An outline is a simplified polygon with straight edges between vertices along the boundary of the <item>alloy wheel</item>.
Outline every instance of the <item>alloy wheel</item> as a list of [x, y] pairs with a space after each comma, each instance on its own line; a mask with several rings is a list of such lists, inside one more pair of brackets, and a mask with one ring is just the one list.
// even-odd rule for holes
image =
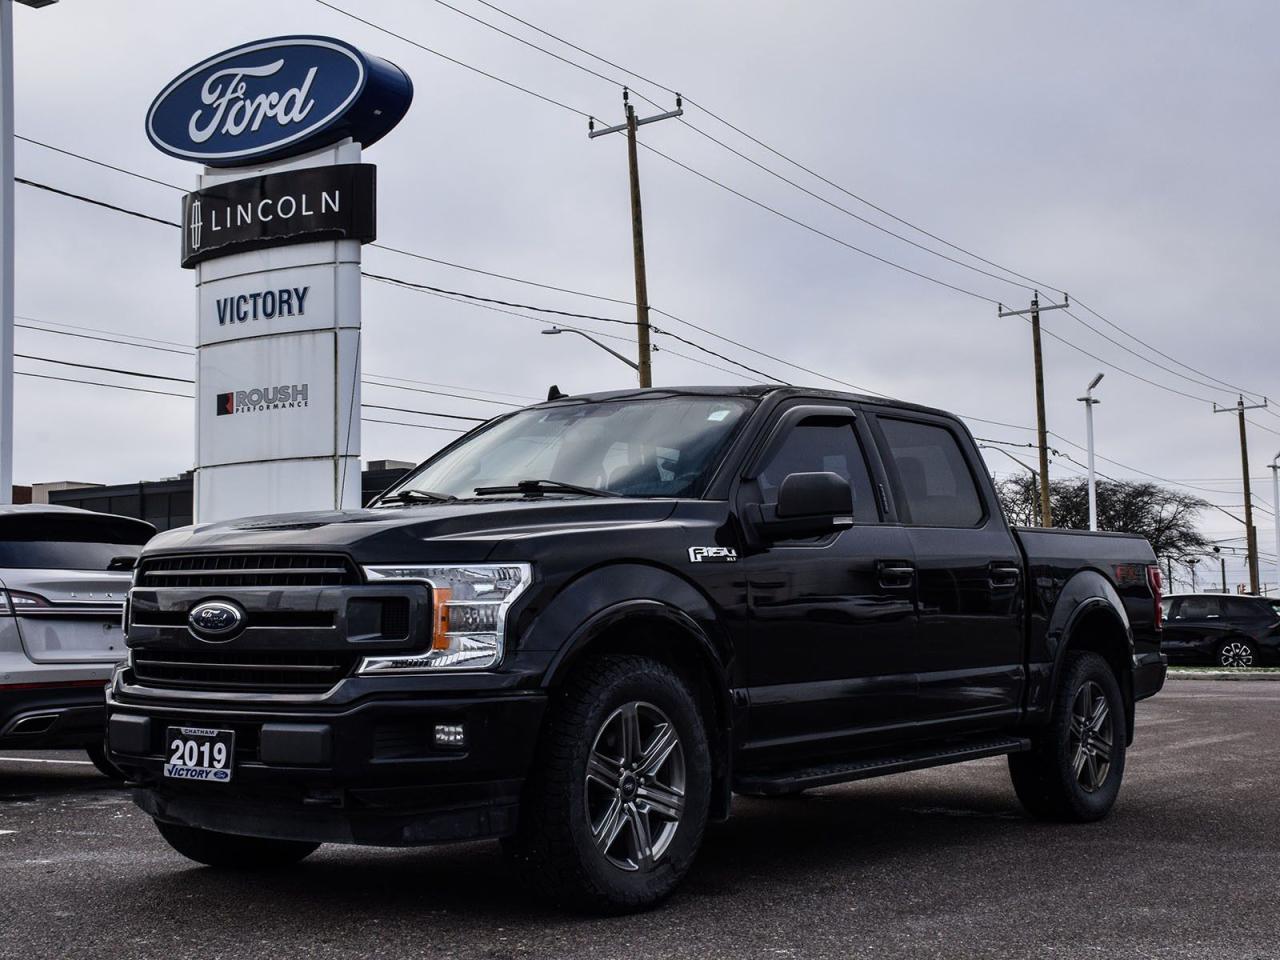
[[1114, 725], [1110, 707], [1104, 692], [1098, 683], [1089, 679], [1080, 687], [1073, 701], [1070, 731], [1070, 747], [1074, 776], [1080, 787], [1090, 794], [1099, 790], [1106, 781], [1111, 765], [1114, 731]]
[[1253, 665], [1254, 656], [1252, 648], [1246, 643], [1238, 641], [1233, 641], [1224, 645], [1220, 652], [1220, 665], [1227, 667], [1249, 667]]
[[587, 824], [598, 851], [612, 864], [625, 871], [649, 870], [660, 861], [670, 847], [685, 810], [686, 771], [684, 749], [673, 723], [662, 710], [650, 703], [637, 701], [621, 705], [600, 726], [588, 757], [585, 780]]

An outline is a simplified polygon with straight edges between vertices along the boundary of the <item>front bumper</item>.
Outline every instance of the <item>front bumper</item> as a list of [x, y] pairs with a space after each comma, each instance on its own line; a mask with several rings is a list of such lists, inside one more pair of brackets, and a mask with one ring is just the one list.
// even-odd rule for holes
[[[533, 759], [546, 698], [538, 691], [442, 692], [438, 690], [411, 695], [403, 691], [368, 697], [350, 703], [271, 706], [171, 701], [143, 703], [108, 692], [108, 742], [111, 758], [133, 782], [138, 805], [157, 819], [223, 832], [282, 839], [398, 846], [476, 839], [506, 835], [514, 831], [520, 791]], [[172, 725], [232, 729], [236, 735], [233, 777], [229, 783], [187, 782], [163, 777], [167, 727]], [[434, 735], [436, 724], [462, 724], [466, 740], [461, 746], [436, 746]]]

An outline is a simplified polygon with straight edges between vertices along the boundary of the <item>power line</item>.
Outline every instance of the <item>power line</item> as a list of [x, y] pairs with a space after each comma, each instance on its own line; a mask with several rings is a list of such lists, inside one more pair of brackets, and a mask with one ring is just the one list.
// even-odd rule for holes
[[365, 417], [361, 417], [362, 422], [394, 425], [419, 429], [424, 429], [455, 433], [461, 434], [468, 431], [462, 429], [429, 424], [413, 423], [405, 421]]
[[[1028, 283], [1019, 283], [962, 262], [909, 239], [837, 204], [761, 163], [683, 118], [681, 123], [727, 151], [812, 197], [872, 227], [926, 252], [987, 276], [1028, 289], [1042, 287], [1063, 292], [1061, 287], [1037, 280], [940, 237], [849, 190], [759, 139], [692, 98], [684, 97], [686, 102], [763, 149], [840, 192], [903, 225], [962, 254]], [[1121, 333], [1167, 360], [1219, 385], [1213, 386], [1162, 365], [1118, 342], [1073, 314], [1073, 318], [1100, 336], [1144, 361], [1200, 386], [1263, 395], [1224, 381], [1175, 358], [1116, 324], [1083, 302], [1077, 300], [1081, 307]], [[641, 81], [679, 97], [677, 91], [591, 51], [485, 0], [476, 0], [486, 7], [564, 45]], [[621, 81], [606, 76], [440, 0], [434, 0], [439, 4], [523, 44], [609, 83], [621, 86]]]
[[91, 334], [52, 329], [27, 323], [14, 323], [15, 327], [44, 333], [128, 346], [188, 356], [194, 355], [194, 350], [162, 346], [144, 343], [134, 343], [129, 341], [103, 336], [96, 336]]
[[56, 188], [49, 185], [14, 176], [14, 182], [93, 205], [105, 208], [134, 217], [181, 229], [181, 225], [176, 222], [167, 220], [74, 193]]
[[43, 148], [64, 155], [130, 176], [135, 178], [182, 192], [188, 192], [183, 187], [145, 175], [81, 154], [26, 136], [15, 134], [15, 139], [23, 141]]
[[604, 296], [546, 283], [519, 278], [436, 258], [373, 241], [369, 246], [439, 265], [525, 285], [626, 306], [635, 307], [634, 301]]
[[590, 113], [548, 96], [536, 92], [504, 78], [454, 58], [339, 7], [325, 0], [314, 1], [331, 10], [437, 57], [542, 101], [585, 118], [590, 119]]
[[[947, 247], [994, 268], [1023, 280], [1035, 287], [1064, 292], [1056, 286], [1027, 276], [1003, 265], [980, 256], [965, 248], [948, 241], [881, 207], [835, 182], [750, 134], [696, 100], [685, 96], [683, 100], [717, 122], [807, 174], [881, 214]], [[475, 0], [484, 6], [566, 46], [669, 94], [679, 96], [678, 92], [667, 86], [599, 55], [564, 38], [517, 16], [487, 0]], [[583, 65], [572, 64], [580, 69], [593, 72]], [[500, 32], [507, 33], [492, 24], [485, 24]]]
[[13, 357], [24, 359], [77, 368], [157, 380], [193, 384], [194, 380], [190, 378], [183, 378], [84, 363], [61, 360], [19, 353], [15, 353]]
[[442, 413], [384, 405], [361, 403], [362, 408], [431, 416], [448, 419], [484, 423], [493, 418], [474, 417], [452, 414]]
[[886, 265], [919, 278], [973, 298], [998, 306], [1000, 301], [960, 286], [953, 284], [894, 261], [834, 236], [756, 199], [642, 142], [638, 144], [649, 152], [654, 154], [735, 196], [776, 216], [839, 245]]
[[179, 397], [187, 399], [193, 399], [190, 395], [157, 390], [102, 382], [21, 371], [15, 371], [15, 375], [45, 380], [92, 385], [134, 392]]

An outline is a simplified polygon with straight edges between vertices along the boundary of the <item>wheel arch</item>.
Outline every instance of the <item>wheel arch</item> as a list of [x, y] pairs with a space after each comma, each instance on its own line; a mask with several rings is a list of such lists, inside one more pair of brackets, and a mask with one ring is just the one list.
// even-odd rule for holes
[[702, 714], [712, 756], [712, 817], [727, 818], [731, 796], [731, 765], [735, 716], [731, 688], [732, 648], [720, 626], [715, 608], [703, 593], [683, 578], [663, 569], [639, 564], [616, 564], [596, 569], [563, 589], [540, 618], [544, 643], [548, 627], [561, 638], [540, 683], [552, 698], [588, 658], [614, 652], [648, 655], [673, 667], [690, 683]]
[[1112, 669], [1120, 686], [1125, 708], [1127, 741], [1132, 743], [1134, 723], [1133, 642], [1132, 629], [1122, 600], [1110, 581], [1096, 571], [1086, 570], [1071, 578], [1063, 588], [1050, 620], [1048, 633], [1051, 643], [1056, 643], [1051, 688], [1056, 696], [1068, 653], [1074, 652], [1092, 652], [1102, 657]]

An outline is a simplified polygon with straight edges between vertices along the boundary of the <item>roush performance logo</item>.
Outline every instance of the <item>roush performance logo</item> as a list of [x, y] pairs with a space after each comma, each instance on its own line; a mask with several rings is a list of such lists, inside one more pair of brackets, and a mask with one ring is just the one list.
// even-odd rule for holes
[[308, 404], [309, 384], [283, 385], [219, 393], [216, 396], [216, 416], [305, 408]]

